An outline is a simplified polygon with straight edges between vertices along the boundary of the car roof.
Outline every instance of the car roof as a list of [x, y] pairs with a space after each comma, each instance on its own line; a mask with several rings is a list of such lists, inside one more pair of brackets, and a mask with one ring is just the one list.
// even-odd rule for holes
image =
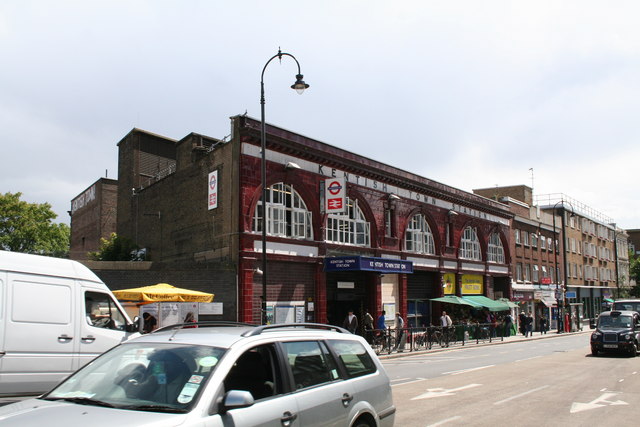
[[612, 313], [621, 313], [618, 315], [638, 315], [638, 312], [629, 310], [611, 310], [613, 311], [608, 311], [600, 313], [600, 316], [611, 316]]
[[259, 336], [267, 336], [277, 339], [283, 339], [301, 337], [318, 339], [327, 338], [335, 338], [348, 339], [356, 336], [339, 327], [321, 324], [303, 323], [264, 325], [253, 325], [244, 323], [228, 322], [199, 322], [173, 325], [159, 329], [153, 332], [128, 341], [130, 343], [136, 342], [157, 343], [176, 343], [196, 345], [205, 345], [226, 348], [233, 346], [236, 342]]

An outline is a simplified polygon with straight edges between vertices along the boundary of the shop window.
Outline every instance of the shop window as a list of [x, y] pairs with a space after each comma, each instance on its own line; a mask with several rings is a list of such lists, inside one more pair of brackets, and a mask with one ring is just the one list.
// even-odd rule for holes
[[360, 246], [370, 246], [370, 224], [366, 220], [364, 214], [358, 205], [358, 201], [347, 198], [347, 202], [348, 214], [329, 214], [327, 219], [326, 236], [326, 241], [330, 243], [348, 244]]
[[472, 227], [468, 227], [464, 229], [463, 234], [461, 239], [461, 243], [459, 251], [459, 257], [463, 259], [474, 260], [480, 261], [482, 259], [481, 256], [480, 245], [476, 230]]
[[406, 251], [427, 254], [435, 255], [435, 245], [433, 235], [423, 214], [416, 214], [410, 220], [405, 233], [405, 247]]
[[[301, 197], [294, 189], [292, 185], [281, 183], [277, 183], [267, 189], [266, 202], [267, 217], [266, 222], [267, 226], [266, 230], [266, 234], [274, 236], [311, 240], [313, 239], [312, 224], [312, 214], [307, 209], [306, 205]], [[253, 228], [253, 232], [262, 232], [262, 226], [263, 204], [261, 198], [255, 209]]]
[[489, 262], [499, 263], [504, 264], [505, 262], [504, 249], [498, 233], [492, 233], [490, 237], [488, 245], [487, 260]]

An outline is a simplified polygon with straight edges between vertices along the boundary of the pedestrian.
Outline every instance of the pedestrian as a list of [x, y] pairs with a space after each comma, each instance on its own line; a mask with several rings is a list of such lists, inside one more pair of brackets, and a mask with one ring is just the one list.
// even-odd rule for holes
[[524, 311], [521, 311], [519, 315], [519, 330], [522, 335], [526, 337], [526, 315]]
[[143, 333], [149, 333], [156, 329], [157, 325], [157, 319], [152, 315], [148, 312], [144, 312], [143, 315]]
[[343, 323], [343, 327], [353, 334], [355, 334], [357, 330], [358, 326], [358, 322], [357, 318], [354, 314], [352, 309], [348, 310], [348, 314], [345, 318]]
[[378, 317], [376, 325], [376, 329], [383, 332], [386, 328], [386, 311], [384, 310], [382, 310], [381, 315]]
[[510, 338], [512, 325], [513, 323], [513, 319], [510, 313], [505, 316], [504, 321], [504, 326], [505, 330], [503, 335]]
[[370, 343], [372, 342], [372, 338], [374, 325], [374, 320], [372, 316], [367, 309], [365, 312], [363, 319], [363, 323], [365, 336], [366, 340]]
[[401, 313], [397, 312], [396, 315], [396, 350], [402, 353], [405, 347], [406, 339], [406, 335], [404, 329], [405, 324], [404, 320], [401, 315]]
[[449, 328], [451, 328], [453, 323], [449, 315], [447, 315], [446, 311], [442, 311], [442, 315], [440, 318], [440, 325], [442, 329], [442, 340], [441, 347], [444, 342], [444, 346], [447, 347], [449, 346], [449, 342], [448, 338]]
[[540, 317], [540, 322], [539, 320], [540, 325], [540, 329], [541, 335], [544, 334], [546, 334], [548, 328], [547, 321], [547, 320], [543, 313]]
[[525, 336], [528, 337], [533, 336], [533, 324], [534, 320], [533, 317], [529, 311], [526, 316], [525, 322], [526, 328], [526, 332]]

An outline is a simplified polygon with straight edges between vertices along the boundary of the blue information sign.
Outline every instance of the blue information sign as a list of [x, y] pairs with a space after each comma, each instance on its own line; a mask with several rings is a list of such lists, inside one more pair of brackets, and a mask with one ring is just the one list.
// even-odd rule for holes
[[576, 298], [576, 292], [574, 291], [566, 291], [566, 293], [565, 294], [567, 299], [571, 298], [574, 299]]
[[324, 270], [328, 272], [337, 271], [372, 271], [382, 273], [413, 273], [413, 263], [410, 261], [389, 259], [376, 257], [354, 256], [348, 256], [346, 257], [331, 257], [325, 258], [324, 266]]

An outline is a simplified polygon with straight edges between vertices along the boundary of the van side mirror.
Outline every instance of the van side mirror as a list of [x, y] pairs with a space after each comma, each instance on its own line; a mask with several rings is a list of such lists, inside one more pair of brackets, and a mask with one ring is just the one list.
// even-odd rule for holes
[[141, 332], [142, 330], [142, 322], [140, 317], [139, 316], [135, 316], [133, 320], [133, 323], [129, 324], [126, 325], [126, 331], [129, 332]]

